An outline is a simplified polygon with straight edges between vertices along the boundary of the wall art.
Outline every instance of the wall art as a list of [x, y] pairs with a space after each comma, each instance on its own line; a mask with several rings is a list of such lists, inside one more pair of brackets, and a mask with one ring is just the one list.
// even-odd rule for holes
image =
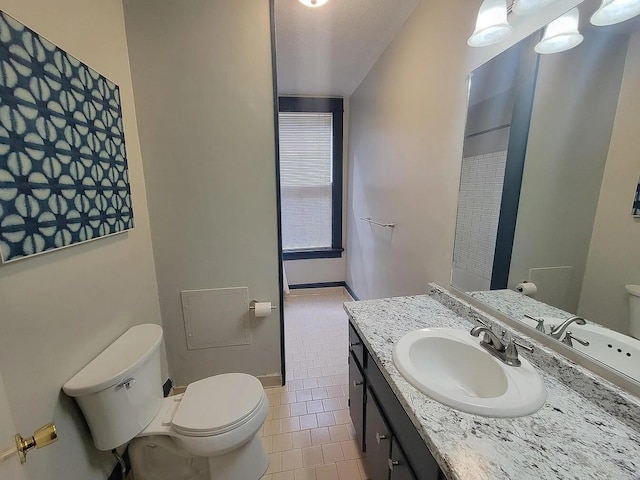
[[0, 257], [5, 263], [119, 233], [134, 228], [119, 87], [112, 82], [5, 13], [0, 11]]

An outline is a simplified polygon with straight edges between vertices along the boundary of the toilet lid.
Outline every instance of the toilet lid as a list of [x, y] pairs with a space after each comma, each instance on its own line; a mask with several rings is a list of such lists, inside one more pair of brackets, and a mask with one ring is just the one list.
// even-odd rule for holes
[[223, 433], [232, 429], [249, 418], [260, 405], [264, 396], [264, 390], [259, 380], [251, 375], [237, 373], [214, 376], [192, 383], [188, 386], [177, 410], [172, 420], [172, 424], [175, 430], [187, 436], [202, 436]]

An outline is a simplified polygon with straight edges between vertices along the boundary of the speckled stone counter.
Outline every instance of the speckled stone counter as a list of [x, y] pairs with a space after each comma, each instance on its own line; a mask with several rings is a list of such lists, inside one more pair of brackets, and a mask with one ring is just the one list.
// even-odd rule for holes
[[[540, 479], [596, 479], [619, 480], [640, 478], [640, 400], [621, 391], [614, 386], [510, 329], [506, 325], [448, 294], [435, 286], [429, 295], [345, 303], [345, 309], [353, 325], [423, 439], [449, 480]], [[487, 418], [461, 412], [434, 401], [414, 388], [399, 374], [392, 361], [393, 344], [407, 332], [426, 327], [446, 327], [470, 330], [478, 317], [505, 330], [538, 347], [535, 353], [522, 355], [537, 366], [548, 392], [547, 402], [539, 412], [529, 416], [511, 419]], [[581, 393], [570, 387], [573, 382], [579, 384]], [[565, 369], [571, 371], [571, 378], [563, 373]]]
[[515, 291], [506, 289], [498, 290], [470, 292], [467, 294], [504, 314], [517, 319], [523, 318], [525, 314], [537, 317], [547, 317], [559, 319], [565, 319], [574, 315], [572, 314], [524, 295]]

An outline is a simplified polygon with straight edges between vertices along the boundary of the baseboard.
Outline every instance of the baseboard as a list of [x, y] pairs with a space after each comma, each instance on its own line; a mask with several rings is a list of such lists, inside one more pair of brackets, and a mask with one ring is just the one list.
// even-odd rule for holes
[[359, 301], [359, 299], [358, 297], [350, 286], [345, 281], [344, 287], [348, 293], [352, 298], [355, 301]]
[[278, 374], [274, 375], [259, 376], [257, 377], [261, 382], [264, 388], [275, 387], [282, 386], [282, 374]]
[[299, 284], [289, 285], [289, 289], [292, 290], [310, 289], [319, 288], [343, 287], [347, 284], [343, 281], [336, 282], [323, 282], [313, 283]]

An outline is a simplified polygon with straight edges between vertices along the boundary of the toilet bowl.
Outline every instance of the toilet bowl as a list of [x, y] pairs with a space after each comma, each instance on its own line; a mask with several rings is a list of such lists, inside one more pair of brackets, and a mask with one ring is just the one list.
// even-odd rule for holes
[[162, 329], [157, 325], [141, 325], [131, 328], [64, 385], [63, 391], [77, 400], [89, 425], [95, 445], [99, 450], [109, 450], [128, 443], [133, 473], [136, 480], [258, 480], [268, 468], [268, 458], [258, 434], [267, 416], [268, 401], [260, 380], [250, 375], [239, 373], [224, 374], [206, 378], [190, 384], [184, 394], [162, 398], [159, 346], [162, 338]]
[[626, 289], [629, 296], [630, 320], [630, 335], [637, 339], [640, 339], [640, 285], [626, 285]]
[[[150, 424], [133, 439], [129, 446], [131, 462], [137, 480], [170, 480], [178, 478], [175, 471], [168, 471], [166, 464], [169, 457], [173, 457], [172, 464], [180, 467], [178, 471], [193, 469], [185, 478], [190, 480], [215, 478], [226, 479], [259, 479], [268, 466], [268, 457], [257, 434], [266, 419], [268, 402], [261, 384], [255, 377], [242, 374], [225, 374], [204, 379], [190, 384], [184, 394], [165, 398], [159, 411]], [[150, 459], [160, 455], [161, 461], [155, 462]], [[208, 461], [193, 461], [193, 457], [199, 457]]]

